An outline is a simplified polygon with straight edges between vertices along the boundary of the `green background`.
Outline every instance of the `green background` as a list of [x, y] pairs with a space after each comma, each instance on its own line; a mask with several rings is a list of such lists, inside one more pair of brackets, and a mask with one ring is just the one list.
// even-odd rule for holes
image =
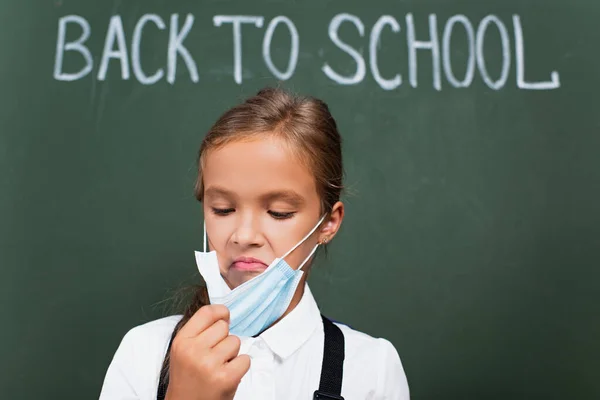
[[[5, 399], [97, 399], [106, 369], [123, 335], [130, 327], [169, 314], [172, 289], [199, 281], [192, 251], [201, 249], [202, 219], [200, 204], [193, 197], [196, 152], [205, 132], [221, 113], [265, 85], [278, 84], [262, 60], [261, 47], [267, 23], [278, 14], [292, 18], [301, 37], [297, 70], [284, 87], [325, 99], [337, 119], [344, 141], [347, 215], [341, 233], [315, 267], [310, 284], [324, 314], [364, 332], [390, 339], [399, 351], [414, 399], [600, 399], [600, 117], [597, 92], [600, 86], [600, 8], [594, 0], [496, 1], [229, 1], [22, 1], [0, 3], [0, 290], [1, 392]], [[445, 22], [453, 15], [464, 14], [476, 26], [488, 14], [497, 15], [508, 28], [512, 64], [506, 85], [498, 92], [486, 86], [477, 70], [469, 88], [452, 88], [442, 71], [442, 91], [433, 89], [430, 51], [418, 51], [418, 88], [409, 86], [405, 14], [413, 13], [419, 40], [428, 39], [427, 15], [437, 14], [440, 45]], [[193, 84], [181, 57], [173, 86], [164, 80], [145, 87], [134, 78], [121, 80], [119, 61], [111, 61], [105, 82], [96, 79], [110, 16], [121, 15], [128, 44], [137, 20], [146, 13], [156, 13], [166, 22], [167, 30], [145, 27], [141, 52], [146, 74], [166, 65], [170, 14], [195, 15], [194, 25], [185, 43], [198, 65], [199, 81]], [[89, 21], [92, 35], [86, 43], [94, 57], [94, 72], [72, 83], [53, 79], [58, 20], [73, 13]], [[342, 74], [353, 74], [357, 64], [328, 38], [327, 27], [334, 15], [345, 12], [359, 16], [365, 26], [364, 38], [349, 23], [341, 26], [340, 38], [364, 54], [368, 72], [362, 82], [347, 87], [333, 82], [320, 70], [325, 62]], [[392, 92], [381, 89], [372, 77], [368, 62], [369, 36], [373, 24], [383, 14], [394, 15], [401, 27], [399, 34], [385, 28], [379, 49], [380, 71], [386, 78], [401, 72], [404, 83]], [[218, 14], [264, 15], [264, 28], [243, 27], [243, 84], [235, 84], [232, 73], [233, 46], [231, 25], [214, 27], [212, 17]], [[522, 17], [527, 80], [547, 80], [554, 69], [560, 73], [561, 88], [543, 92], [517, 88], [512, 14]], [[491, 26], [483, 49], [490, 76], [498, 77], [502, 58], [498, 32]], [[458, 27], [450, 48], [456, 76], [464, 74], [467, 48], [464, 34]], [[281, 25], [273, 42], [273, 61], [284, 70], [290, 38]], [[84, 66], [80, 56], [73, 52], [65, 55], [64, 71], [73, 72]], [[67, 40], [74, 40], [80, 32], [70, 25]]]

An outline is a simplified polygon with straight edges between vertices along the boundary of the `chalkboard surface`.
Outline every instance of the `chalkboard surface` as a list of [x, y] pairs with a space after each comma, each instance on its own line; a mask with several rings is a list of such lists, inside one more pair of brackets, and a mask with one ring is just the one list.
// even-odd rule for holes
[[600, 111], [596, 91], [600, 90], [600, 5], [591, 0], [303, 1], [157, 1], [26, 0], [0, 3], [0, 291], [1, 393], [5, 399], [90, 399], [98, 396], [106, 369], [122, 336], [130, 327], [169, 314], [172, 289], [199, 282], [192, 251], [202, 248], [202, 209], [193, 197], [196, 153], [204, 134], [220, 113], [265, 86], [280, 84], [293, 91], [320, 97], [329, 103], [342, 131], [347, 179], [347, 215], [341, 233], [315, 267], [310, 282], [324, 314], [360, 330], [390, 339], [400, 352], [414, 399], [596, 399], [600, 397]]

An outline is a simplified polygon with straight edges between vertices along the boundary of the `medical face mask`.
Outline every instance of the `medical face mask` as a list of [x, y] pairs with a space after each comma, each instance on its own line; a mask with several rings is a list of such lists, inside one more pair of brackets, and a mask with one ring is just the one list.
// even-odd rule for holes
[[204, 252], [195, 252], [198, 269], [206, 283], [211, 304], [223, 304], [230, 310], [230, 333], [239, 336], [254, 336], [265, 330], [284, 314], [290, 303], [303, 274], [302, 268], [318, 248], [318, 243], [295, 271], [284, 259], [312, 235], [326, 217], [324, 215], [314, 228], [299, 242], [281, 257], [276, 259], [259, 275], [254, 277], [232, 290], [221, 276], [216, 251], [207, 252], [206, 229], [204, 227]]

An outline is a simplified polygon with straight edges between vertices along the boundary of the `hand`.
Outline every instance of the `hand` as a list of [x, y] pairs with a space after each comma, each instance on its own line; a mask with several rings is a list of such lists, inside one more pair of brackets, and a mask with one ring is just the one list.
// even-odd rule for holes
[[238, 355], [240, 347], [240, 339], [236, 336], [229, 334], [229, 311], [224, 305], [208, 305], [200, 308], [177, 334], [172, 343], [170, 357], [169, 384], [165, 400], [232, 400], [241, 380], [250, 367], [250, 358], [246, 355]]

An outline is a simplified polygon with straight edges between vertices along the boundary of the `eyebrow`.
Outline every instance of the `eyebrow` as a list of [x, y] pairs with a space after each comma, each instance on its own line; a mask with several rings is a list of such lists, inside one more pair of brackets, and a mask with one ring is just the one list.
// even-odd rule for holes
[[275, 201], [284, 201], [288, 203], [293, 206], [298, 207], [304, 204], [304, 198], [297, 193], [291, 190], [283, 190], [277, 191], [270, 192], [260, 197], [265, 203], [269, 203]]
[[[299, 207], [305, 203], [304, 197], [292, 190], [280, 190], [278, 191], [273, 191], [260, 196], [260, 200], [265, 203], [269, 203], [275, 201], [284, 201], [295, 207]], [[232, 192], [220, 186], [210, 186], [205, 191], [205, 197], [219, 197], [234, 198], [237, 196]]]
[[222, 187], [218, 186], [211, 186], [205, 189], [205, 197], [226, 197], [231, 198], [236, 196], [230, 191]]

